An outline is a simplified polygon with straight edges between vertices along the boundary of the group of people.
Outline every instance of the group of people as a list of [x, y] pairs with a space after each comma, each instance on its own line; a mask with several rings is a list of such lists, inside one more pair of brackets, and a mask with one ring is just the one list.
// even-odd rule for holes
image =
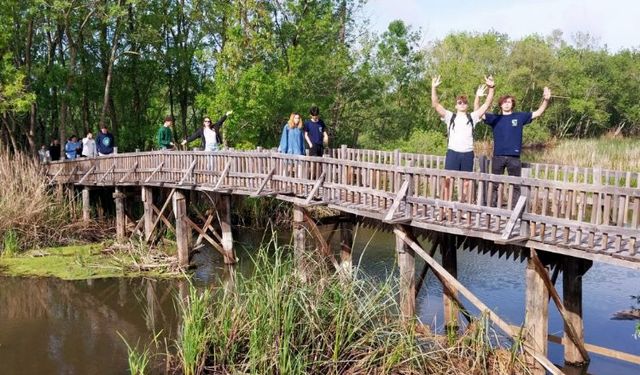
[[318, 106], [312, 106], [309, 111], [310, 119], [303, 122], [301, 115], [296, 112], [290, 114], [288, 122], [284, 124], [278, 151], [284, 153], [294, 155], [305, 155], [305, 143], [308, 147], [309, 151], [309, 156], [323, 156], [324, 146], [328, 145], [328, 135], [326, 126], [320, 118], [320, 112]]
[[[64, 155], [66, 159], [71, 160], [81, 157], [88, 157], [105, 156], [114, 153], [115, 139], [106, 126], [102, 126], [101, 131], [95, 140], [92, 133], [88, 132], [85, 137], [80, 141], [75, 134], [68, 138], [64, 146]], [[43, 144], [38, 152], [39, 158], [41, 162], [55, 161], [60, 160], [62, 154], [60, 144], [57, 139], [53, 139], [48, 148]]]
[[[468, 98], [464, 95], [457, 96], [455, 100], [455, 113], [444, 108], [438, 99], [437, 88], [441, 83], [441, 78], [433, 76], [431, 94], [432, 106], [441, 117], [442, 121], [447, 125], [448, 141], [447, 153], [445, 160], [445, 169], [461, 171], [473, 171], [473, 130], [476, 124], [482, 120], [493, 129], [494, 145], [491, 170], [491, 174], [504, 174], [505, 168], [510, 176], [520, 176], [522, 167], [520, 158], [523, 138], [523, 127], [544, 113], [551, 98], [551, 91], [548, 87], [544, 87], [542, 101], [538, 109], [532, 112], [515, 112], [516, 100], [512, 95], [506, 95], [499, 98], [498, 102], [500, 113], [493, 113], [487, 112], [493, 100], [495, 89], [495, 82], [491, 76], [485, 78], [485, 83], [478, 88], [474, 101], [474, 110], [468, 113]], [[518, 186], [514, 186], [514, 199], [520, 196], [520, 190]], [[497, 184], [493, 184], [493, 205], [495, 202]], [[479, 105], [480, 97], [484, 96], [488, 87], [485, 103]]]

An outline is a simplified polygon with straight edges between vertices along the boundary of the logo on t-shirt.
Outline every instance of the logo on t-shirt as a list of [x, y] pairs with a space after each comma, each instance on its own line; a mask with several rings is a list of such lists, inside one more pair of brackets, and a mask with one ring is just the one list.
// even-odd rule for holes
[[110, 138], [106, 137], [104, 137], [101, 142], [103, 146], [108, 147], [109, 147], [111, 142]]
[[511, 122], [513, 127], [517, 127], [518, 125], [518, 120], [516, 119], [512, 119]]

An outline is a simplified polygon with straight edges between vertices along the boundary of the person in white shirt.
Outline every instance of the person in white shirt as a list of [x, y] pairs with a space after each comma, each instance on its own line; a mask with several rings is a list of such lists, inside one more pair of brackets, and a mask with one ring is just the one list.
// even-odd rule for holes
[[182, 146], [200, 137], [204, 151], [217, 151], [222, 145], [222, 140], [221, 129], [222, 125], [229, 115], [230, 116], [234, 111], [227, 111], [216, 123], [212, 124], [210, 117], [204, 117], [203, 127], [199, 129], [181, 142]]
[[[464, 95], [456, 96], [455, 113], [444, 108], [439, 102], [436, 89], [442, 82], [440, 76], [432, 77], [432, 87], [431, 94], [432, 106], [440, 116], [442, 121], [447, 125], [448, 143], [447, 152], [445, 160], [445, 169], [450, 170], [472, 172], [474, 163], [473, 140], [473, 131], [475, 126], [490, 106], [493, 99], [495, 88], [495, 83], [491, 76], [485, 78], [485, 83], [489, 90], [485, 103], [476, 110], [467, 114], [468, 106], [468, 98]], [[445, 179], [443, 191], [444, 195], [443, 199], [451, 199], [451, 190], [449, 189], [450, 179]], [[468, 192], [469, 186], [468, 181], [465, 181], [463, 190]]]
[[97, 146], [95, 141], [91, 132], [87, 133], [86, 137], [82, 139], [82, 156], [87, 157], [95, 157], [98, 155], [97, 152]]

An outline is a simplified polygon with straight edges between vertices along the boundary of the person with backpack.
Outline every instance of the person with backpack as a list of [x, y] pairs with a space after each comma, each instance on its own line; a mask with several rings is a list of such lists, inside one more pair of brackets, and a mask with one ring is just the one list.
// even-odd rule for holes
[[[514, 112], [516, 101], [512, 95], [505, 95], [499, 98], [498, 104], [500, 108], [500, 114], [486, 112], [483, 117], [485, 123], [492, 127], [494, 139], [493, 154], [491, 168], [491, 173], [502, 175], [506, 169], [509, 176], [521, 176], [521, 171], [522, 167], [520, 157], [522, 147], [523, 133], [524, 126], [530, 123], [535, 119], [543, 114], [547, 107], [551, 97], [551, 90], [547, 87], [543, 87], [543, 99], [538, 109], [533, 112]], [[515, 207], [515, 203], [520, 195], [520, 186], [514, 184], [512, 207]], [[493, 184], [492, 191], [492, 206], [496, 206], [498, 184]], [[473, 106], [477, 106], [479, 99], [477, 94]], [[482, 93], [479, 89], [477, 93]]]
[[[442, 82], [440, 76], [432, 77], [432, 87], [431, 94], [432, 106], [441, 117], [441, 119], [447, 126], [448, 142], [447, 151], [445, 159], [445, 169], [450, 170], [472, 172], [474, 163], [473, 140], [473, 131], [475, 126], [490, 106], [493, 99], [495, 88], [495, 83], [491, 76], [485, 78], [485, 83], [489, 89], [485, 103], [475, 111], [468, 113], [468, 101], [467, 96], [463, 95], [456, 96], [455, 113], [446, 109], [440, 104], [437, 94], [437, 88]], [[450, 179], [446, 178], [443, 183], [442, 191], [444, 199], [451, 199]], [[461, 200], [465, 200], [465, 196], [470, 187], [469, 181], [465, 181], [461, 195]], [[441, 210], [440, 216], [443, 220], [443, 211]]]

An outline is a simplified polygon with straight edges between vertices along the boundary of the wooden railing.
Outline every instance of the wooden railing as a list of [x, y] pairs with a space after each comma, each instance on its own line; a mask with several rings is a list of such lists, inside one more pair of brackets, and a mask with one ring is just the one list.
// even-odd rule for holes
[[[530, 170], [530, 177], [549, 180], [578, 183], [588, 183], [624, 187], [639, 187], [640, 173], [634, 172], [587, 167], [583, 167], [544, 163], [524, 163]], [[335, 158], [358, 161], [406, 166], [410, 163], [414, 166], [418, 167], [444, 169], [445, 156], [399, 152], [399, 150], [387, 151], [347, 148], [343, 146], [342, 148], [330, 149], [328, 155]], [[474, 172], [491, 171], [490, 159], [476, 157], [474, 163]], [[485, 162], [484, 168], [480, 165]]]
[[[347, 157], [314, 157], [292, 156], [270, 151], [225, 152], [157, 152], [125, 154], [50, 164], [47, 171], [53, 183], [71, 183], [90, 186], [139, 185], [165, 186], [259, 196], [270, 195], [302, 205], [324, 204], [330, 207], [390, 223], [402, 222], [417, 227], [473, 236], [504, 243], [511, 242], [551, 251], [604, 255], [625, 262], [640, 262], [638, 247], [640, 204], [640, 188], [599, 184], [590, 180], [574, 179], [563, 181], [526, 177], [513, 177], [474, 172], [470, 173], [449, 171], [436, 167], [442, 161], [434, 157], [395, 153], [400, 158], [388, 160], [390, 153], [367, 150], [350, 150]], [[519, 205], [514, 204], [518, 186], [523, 194]], [[444, 186], [448, 183], [451, 188], [446, 196]]]

